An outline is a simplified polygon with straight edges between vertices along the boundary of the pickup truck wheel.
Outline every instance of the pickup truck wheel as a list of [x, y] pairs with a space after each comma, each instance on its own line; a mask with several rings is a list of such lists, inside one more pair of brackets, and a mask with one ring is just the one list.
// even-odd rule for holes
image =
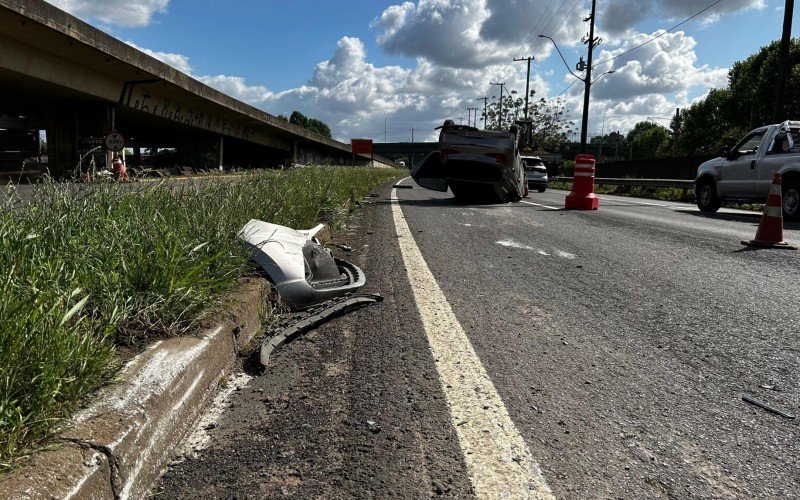
[[705, 181], [698, 185], [696, 194], [697, 196], [697, 205], [701, 212], [715, 212], [721, 207], [721, 201], [717, 195], [716, 188], [713, 182], [709, 181]]
[[783, 187], [782, 197], [783, 211], [784, 218], [788, 220], [796, 220], [800, 219], [800, 183], [796, 182], [787, 182]]

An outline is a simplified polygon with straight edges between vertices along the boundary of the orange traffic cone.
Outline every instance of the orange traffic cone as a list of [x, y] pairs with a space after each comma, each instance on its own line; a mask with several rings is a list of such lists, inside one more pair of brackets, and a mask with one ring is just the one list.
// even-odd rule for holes
[[763, 248], [777, 248], [797, 250], [797, 246], [791, 245], [783, 240], [782, 190], [781, 187], [781, 173], [776, 173], [774, 177], [759, 225], [755, 239], [741, 242], [744, 245]]

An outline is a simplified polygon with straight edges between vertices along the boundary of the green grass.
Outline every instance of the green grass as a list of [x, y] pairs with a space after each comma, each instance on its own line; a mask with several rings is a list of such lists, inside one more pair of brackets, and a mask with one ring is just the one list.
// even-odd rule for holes
[[117, 368], [116, 348], [121, 345], [139, 348], [154, 339], [183, 334], [219, 303], [219, 299], [234, 287], [238, 278], [249, 272], [248, 255], [237, 238], [238, 231], [251, 217], [298, 228], [309, 228], [321, 221], [338, 226], [353, 203], [387, 180], [407, 175], [407, 171], [352, 168], [317, 167], [248, 175], [236, 180], [205, 182], [174, 182], [132, 186], [113, 184], [82, 186], [55, 183], [42, 186], [34, 200], [23, 204], [12, 195], [0, 196], [0, 288], [0, 472], [12, 466], [15, 459], [43, 445], [93, 390], [109, 380]]

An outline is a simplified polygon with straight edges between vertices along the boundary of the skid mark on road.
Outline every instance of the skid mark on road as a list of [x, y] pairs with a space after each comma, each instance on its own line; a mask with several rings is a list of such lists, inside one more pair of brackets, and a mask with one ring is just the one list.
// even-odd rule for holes
[[553, 496], [542, 475], [541, 469], [511, 420], [506, 408], [418, 248], [403, 215], [394, 189], [392, 195], [392, 210], [399, 244], [414, 298], [424, 327], [450, 412], [451, 422], [457, 435], [477, 498], [528, 498], [551, 499]]
[[[494, 243], [508, 248], [512, 248], [533, 251], [544, 256], [548, 256], [551, 254], [544, 250], [520, 243], [510, 238], [504, 240], [500, 240]], [[554, 253], [559, 257], [570, 260], [575, 259], [577, 255], [557, 249], [554, 249]]]

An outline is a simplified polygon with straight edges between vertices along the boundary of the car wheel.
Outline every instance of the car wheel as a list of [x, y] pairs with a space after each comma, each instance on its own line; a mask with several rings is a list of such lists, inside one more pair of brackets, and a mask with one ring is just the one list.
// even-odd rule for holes
[[800, 182], [792, 181], [783, 184], [782, 195], [783, 215], [786, 220], [796, 220], [800, 219]]
[[542, 193], [546, 191], [546, 187], [541, 187], [537, 188], [537, 190], [539, 193]]
[[698, 209], [703, 212], [715, 212], [721, 207], [721, 201], [717, 195], [716, 187], [712, 181], [706, 180], [699, 184], [696, 191]]

